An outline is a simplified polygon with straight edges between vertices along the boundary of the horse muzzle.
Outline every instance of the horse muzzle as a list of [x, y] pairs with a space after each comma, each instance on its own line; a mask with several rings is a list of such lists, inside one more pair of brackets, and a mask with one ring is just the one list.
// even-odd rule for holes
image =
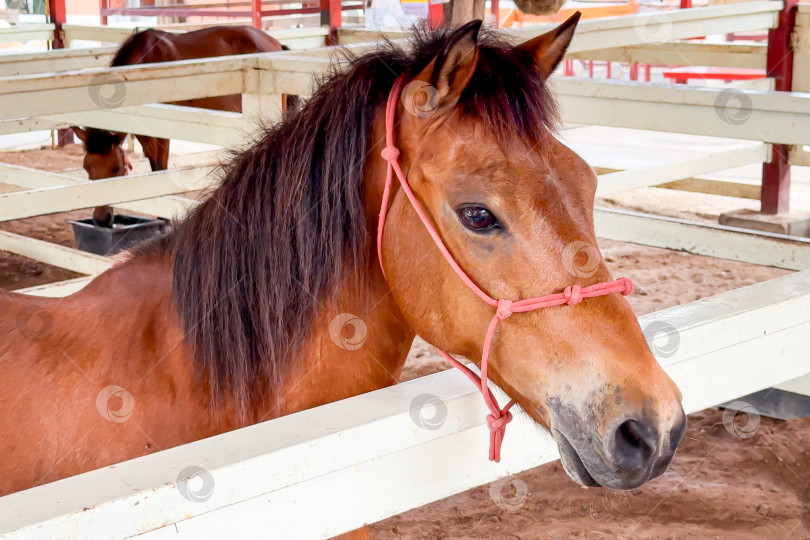
[[660, 422], [645, 420], [643, 416], [618, 420], [602, 434], [591, 431], [581, 431], [590, 423], [583, 421], [572, 422], [560, 421], [551, 429], [558, 446], [563, 467], [571, 479], [584, 486], [601, 486], [616, 490], [631, 490], [663, 474], [669, 465], [684, 434], [686, 425], [686, 417], [681, 409], [668, 427], [663, 427]]

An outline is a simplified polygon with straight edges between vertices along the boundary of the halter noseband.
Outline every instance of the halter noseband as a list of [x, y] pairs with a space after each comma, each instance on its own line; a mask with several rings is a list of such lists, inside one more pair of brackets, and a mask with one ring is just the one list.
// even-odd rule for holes
[[377, 247], [379, 262], [383, 272], [382, 247], [384, 229], [393, 175], [396, 175], [406, 196], [439, 250], [458, 276], [476, 296], [496, 310], [489, 324], [484, 340], [480, 369], [480, 376], [442, 350], [440, 354], [451, 364], [460, 370], [478, 387], [490, 412], [486, 418], [490, 433], [489, 459], [496, 462], [500, 461], [500, 450], [506, 426], [512, 419], [510, 408], [516, 403], [513, 399], [503, 408], [499, 407], [488, 385], [487, 369], [492, 340], [498, 323], [513, 314], [562, 305], [575, 305], [584, 299], [616, 293], [628, 295], [633, 291], [633, 281], [623, 277], [613, 281], [599, 283], [585, 287], [570, 285], [561, 293], [514, 301], [506, 299], [496, 300], [478, 287], [453, 258], [412, 191], [398, 163], [399, 150], [394, 144], [394, 125], [398, 101], [405, 75], [401, 75], [396, 80], [388, 97], [385, 120], [386, 132], [386, 146], [380, 153], [388, 165], [377, 229]]

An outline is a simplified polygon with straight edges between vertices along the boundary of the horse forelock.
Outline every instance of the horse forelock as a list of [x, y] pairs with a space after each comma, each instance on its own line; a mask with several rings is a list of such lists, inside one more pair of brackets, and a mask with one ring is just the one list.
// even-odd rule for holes
[[86, 128], [87, 137], [83, 144], [88, 154], [108, 154], [121, 142], [117, 135], [109, 131], [92, 128]]
[[[222, 167], [222, 184], [173, 231], [171, 241], [155, 244], [173, 255], [173, 299], [184, 327], [185, 339], [201, 377], [206, 378], [214, 404], [229, 396], [245, 412], [255, 400], [275, 399], [291, 368], [320, 304], [334, 297], [348, 270], [365, 267], [371, 254], [362, 186], [365, 161], [370, 151], [372, 124], [399, 74], [417, 75], [443, 48], [450, 32], [441, 30], [433, 32], [416, 31], [408, 47], [385, 43], [374, 53], [356, 57], [347, 52], [344, 69], [328, 74], [307, 104], [284, 122], [264, 130], [254, 144]], [[477, 118], [499, 134], [535, 138], [555, 125], [556, 109], [534, 60], [497, 34], [485, 31], [481, 34], [479, 64], [458, 105], [462, 113]]]

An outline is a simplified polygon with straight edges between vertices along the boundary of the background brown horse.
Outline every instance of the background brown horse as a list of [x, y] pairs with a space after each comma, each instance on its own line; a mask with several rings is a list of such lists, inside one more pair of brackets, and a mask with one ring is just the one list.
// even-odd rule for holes
[[[498, 34], [479, 33], [480, 22], [427, 34], [417, 33], [407, 51], [388, 43], [375, 53], [354, 59], [345, 71], [330, 76], [297, 115], [267, 131], [262, 140], [226, 167], [221, 186], [167, 236], [138, 250], [77, 293], [64, 299], [35, 298], [11, 293], [0, 297], [0, 493], [8, 493], [396, 383], [415, 334], [453, 354], [480, 359], [483, 337], [494, 310], [480, 300], [453, 274], [400, 189], [392, 190], [383, 247], [384, 276], [379, 268], [373, 243], [385, 176], [383, 108], [394, 79], [403, 73], [407, 84], [398, 108], [396, 134], [400, 162], [412, 188], [456, 261], [490, 296], [519, 299], [609, 280], [593, 231], [594, 172], [553, 136], [556, 108], [545, 84], [572, 38], [575, 21], [517, 47]], [[629, 490], [664, 472], [686, 426], [678, 390], [652, 356], [628, 302], [617, 294], [513, 316], [499, 324], [490, 359], [490, 377], [556, 438], [568, 476], [582, 484]], [[594, 260], [581, 272], [566, 255], [577, 242], [589, 245]], [[365, 340], [344, 339], [346, 313], [362, 324]]]
[[[133, 34], [122, 45], [111, 62], [111, 66], [121, 66], [263, 52], [276, 52], [286, 48], [275, 39], [264, 32], [250, 26], [216, 26], [186, 33], [170, 33], [155, 29], [149, 29]], [[121, 146], [126, 134], [91, 128], [85, 129], [73, 127], [74, 132], [83, 142], [87, 153], [83, 165], [91, 180], [113, 177], [126, 174], [131, 167]], [[152, 171], [165, 170], [168, 165], [170, 140], [135, 134], [149, 162]], [[242, 112], [241, 94], [173, 102], [178, 105], [236, 112]], [[102, 226], [111, 226], [113, 218], [112, 207], [106, 206], [97, 208], [93, 215], [95, 223]], [[297, 101], [294, 96], [287, 96], [287, 108], [295, 105]]]

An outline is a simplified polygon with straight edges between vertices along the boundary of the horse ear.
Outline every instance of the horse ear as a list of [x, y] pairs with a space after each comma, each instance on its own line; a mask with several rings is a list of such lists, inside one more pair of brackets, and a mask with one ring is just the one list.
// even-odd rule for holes
[[121, 145], [124, 141], [127, 135], [126, 133], [114, 133], [115, 140], [117, 141], [117, 145]]
[[430, 84], [435, 90], [435, 96], [431, 101], [435, 100], [434, 107], [450, 108], [456, 104], [461, 94], [471, 79], [476, 67], [478, 58], [478, 35], [482, 22], [481, 20], [474, 20], [458, 28], [450, 35], [444, 48], [437, 56], [415, 79]]
[[81, 141], [86, 143], [87, 141], [87, 132], [79, 127], [77, 126], [71, 126], [71, 128], [76, 135]]
[[521, 44], [519, 48], [531, 53], [535, 58], [538, 65], [545, 76], [550, 76], [563, 58], [574, 34], [575, 29], [581, 16], [581, 12], [576, 12], [557, 28]]

